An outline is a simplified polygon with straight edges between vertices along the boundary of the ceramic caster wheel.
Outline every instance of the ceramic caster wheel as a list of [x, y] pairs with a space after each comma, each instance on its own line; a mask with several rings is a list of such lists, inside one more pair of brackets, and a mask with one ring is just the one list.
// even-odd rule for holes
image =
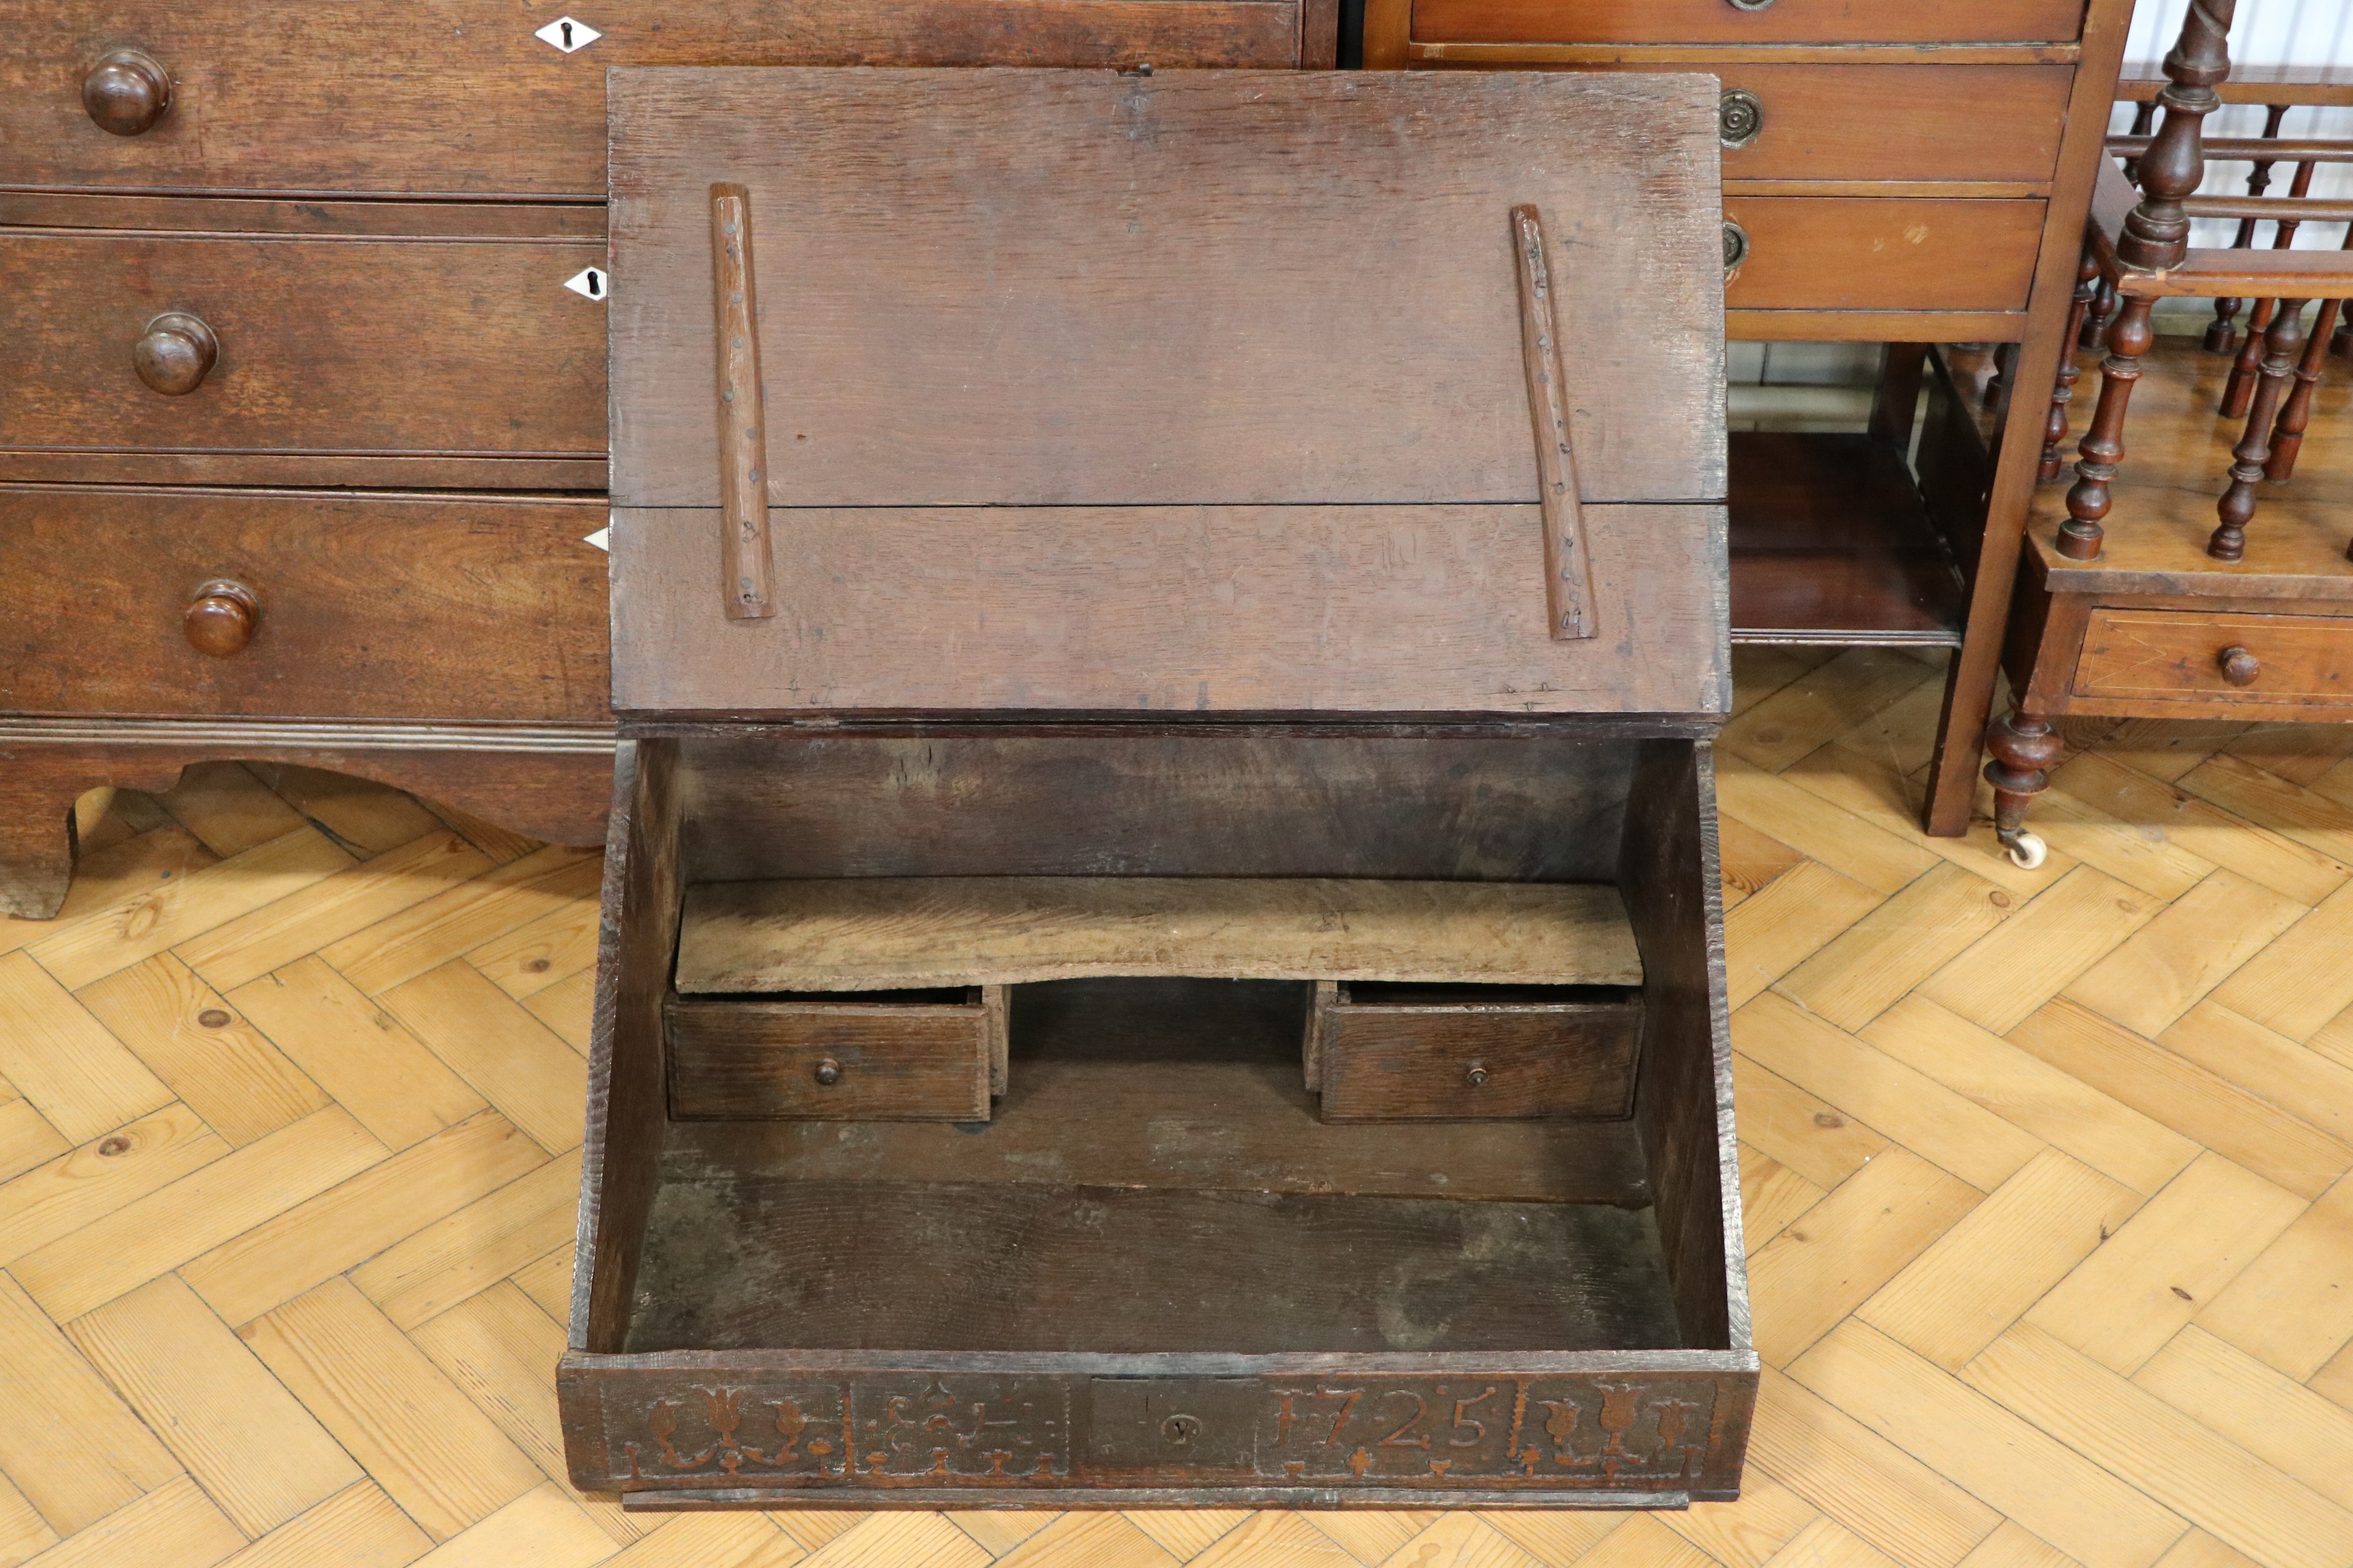
[[2036, 869], [2043, 864], [2047, 856], [2047, 845], [2038, 836], [2029, 832], [2021, 832], [2005, 846], [2009, 858], [2018, 868], [2028, 870]]

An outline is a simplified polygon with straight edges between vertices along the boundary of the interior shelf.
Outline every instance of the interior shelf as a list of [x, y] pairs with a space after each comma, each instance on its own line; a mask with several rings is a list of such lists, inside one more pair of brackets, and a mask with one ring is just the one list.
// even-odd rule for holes
[[1968, 609], [1964, 584], [1898, 447], [1860, 433], [1734, 432], [1730, 437], [1731, 640], [1737, 643], [1959, 647]]
[[1028, 983], [1094, 977], [1187, 976], [1203, 978], [1638, 986], [1643, 967], [1620, 893], [1612, 885], [1211, 878], [968, 877], [770, 880], [692, 884], [683, 900], [675, 984], [681, 994], [848, 991]]

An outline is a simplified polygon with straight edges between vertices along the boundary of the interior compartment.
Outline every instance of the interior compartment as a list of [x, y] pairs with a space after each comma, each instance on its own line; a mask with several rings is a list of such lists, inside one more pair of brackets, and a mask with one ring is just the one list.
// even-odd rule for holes
[[[938, 1364], [936, 1358], [1042, 1356], [1145, 1374], [1191, 1354], [1252, 1374], [1302, 1355], [1504, 1355], [1533, 1366], [1604, 1369], [1636, 1352], [1742, 1393], [1748, 1361], [1720, 1081], [1725, 1066], [1711, 780], [1704, 742], [1594, 728], [1269, 734], [1207, 725], [1013, 733], [976, 725], [927, 734], [699, 729], [624, 746], [615, 832], [619, 920], [606, 952], [583, 1241], [566, 1399], [580, 1399], [597, 1371], [648, 1381], [671, 1368]], [[1198, 912], [1247, 879], [1248, 909], [1336, 912], [1344, 929], [1372, 905], [1346, 890], [1370, 881], [1432, 889], [1429, 908], [1600, 910], [1578, 963], [1549, 984], [1472, 943], [1434, 964], [1371, 964], [1320, 1001], [1355, 1017], [1609, 1017], [1630, 1032], [1615, 1100], [1600, 1114], [1440, 1121], [1326, 1120], [1299, 1055], [1319, 1002], [1314, 968], [1269, 980], [1186, 975], [1193, 938], [1155, 949], [1178, 973], [1037, 979], [1006, 969], [1008, 1066], [989, 1121], [831, 1120], [756, 1113], [682, 1115], [659, 1093], [681, 1005], [945, 1017], [980, 1005], [955, 963], [923, 964], [927, 943], [887, 934], [842, 967], [842, 931], [927, 910], [965, 942], [1006, 876], [1050, 879], [1081, 914], [1150, 879], [1181, 887]], [[778, 937], [777, 910], [829, 910], [829, 935], [804, 950]], [[725, 961], [699, 960], [690, 910], [734, 921]], [[1501, 984], [1459, 978], [1474, 955]], [[958, 983], [877, 992], [895, 977]], [[1056, 942], [1085, 923], [1048, 921]]]

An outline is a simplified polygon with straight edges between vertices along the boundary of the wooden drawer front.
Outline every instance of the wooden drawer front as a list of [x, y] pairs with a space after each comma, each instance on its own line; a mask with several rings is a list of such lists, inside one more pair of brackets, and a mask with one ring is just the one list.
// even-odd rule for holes
[[1312, 1066], [1326, 1121], [1622, 1117], [1630, 1111], [1642, 1010], [1640, 1000], [1550, 1002], [1511, 998], [1522, 991], [1541, 994], [1546, 988], [1413, 987], [1320, 986], [1310, 1026], [1315, 1035]]
[[1727, 310], [2016, 310], [2025, 309], [2047, 205], [2040, 199], [1986, 200], [1814, 197], [1727, 197], [1725, 214], [1748, 235], [1748, 256], [1725, 290]]
[[[569, 54], [533, 35], [564, 14], [556, 4], [517, 5], [511, 0], [417, 0], [395, 7], [343, 0], [267, 6], [248, 0], [115, 0], [101, 9], [67, 4], [14, 6], [0, 48], [0, 186], [276, 192], [605, 195], [605, 73], [611, 65], [804, 64], [1291, 67], [1298, 56], [1299, 11], [1293, 0], [617, 0], [580, 12], [602, 35]], [[170, 107], [146, 132], [126, 136], [101, 130], [83, 106], [84, 79], [110, 52], [128, 47], [145, 52], [170, 78]]]
[[985, 1121], [990, 1113], [993, 1022], [1001, 1022], [1002, 1009], [983, 1002], [981, 988], [971, 988], [961, 1001], [758, 1000], [674, 997], [666, 1015], [670, 1115], [680, 1121], [761, 1119]]
[[[344, 241], [49, 233], [0, 236], [0, 349], [10, 367], [0, 387], [0, 466], [8, 447], [594, 457], [606, 448], [605, 306], [565, 289], [565, 279], [603, 260], [603, 242]], [[218, 357], [194, 390], [170, 396], [151, 389], [133, 367], [134, 347], [164, 312], [193, 314], [213, 332]]]
[[1725, 180], [1771, 180], [2047, 182], [2053, 176], [2073, 72], [2069, 66], [1784, 65], [1725, 62], [1709, 65], [1726, 90], [1750, 93], [1762, 111], [1753, 139], [1722, 153]]
[[1489, 42], [1648, 44], [1879, 44], [2063, 42], [2079, 37], [2085, 11], [2082, 0], [1776, 0], [1751, 10], [1721, 0], [1414, 0], [1412, 36], [1417, 42]]
[[[0, 577], [13, 584], [12, 609], [0, 640], [0, 712], [596, 721], [607, 716], [606, 555], [582, 539], [604, 524], [603, 506], [497, 499], [395, 499], [181, 490], [0, 489]], [[259, 604], [249, 646], [222, 658], [196, 652], [183, 627], [196, 590], [218, 578], [245, 584]]]
[[[2073, 689], [2076, 695], [2103, 698], [2215, 700], [2330, 705], [2353, 703], [2353, 617], [2203, 614], [2144, 610], [2094, 609], [2090, 616]], [[2254, 659], [2253, 679], [2242, 686], [2225, 677], [2224, 658], [2231, 649], [2242, 649]]]

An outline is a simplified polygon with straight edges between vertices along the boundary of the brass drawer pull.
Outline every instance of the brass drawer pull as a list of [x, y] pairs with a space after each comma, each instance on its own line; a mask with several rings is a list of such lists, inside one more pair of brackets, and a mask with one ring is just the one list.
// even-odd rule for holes
[[201, 585], [184, 614], [183, 628], [189, 644], [199, 652], [214, 658], [228, 658], [248, 647], [259, 616], [259, 596], [246, 584], [226, 578], [208, 581]]
[[185, 395], [200, 387], [217, 359], [217, 339], [206, 323], [190, 313], [173, 311], [153, 317], [132, 349], [132, 365], [142, 382], [153, 391], [167, 395]]
[[121, 48], [105, 55], [89, 72], [82, 86], [82, 99], [86, 110], [100, 128], [114, 135], [127, 137], [140, 135], [153, 128], [171, 108], [173, 84], [167, 71], [153, 57], [135, 48]]
[[1763, 106], [1757, 95], [1745, 89], [1730, 89], [1723, 92], [1720, 100], [1719, 132], [1721, 145], [1727, 150], [1739, 150], [1752, 145], [1760, 136], [1764, 122]]
[[1735, 220], [1727, 218], [1723, 221], [1723, 245], [1724, 267], [1727, 281], [1736, 273], [1751, 254], [1751, 243], [1746, 229]]
[[2233, 687], [2245, 688], [2253, 685], [2262, 673], [2259, 660], [2244, 646], [2233, 645], [2223, 648], [2217, 654], [2217, 663], [2224, 680]]

